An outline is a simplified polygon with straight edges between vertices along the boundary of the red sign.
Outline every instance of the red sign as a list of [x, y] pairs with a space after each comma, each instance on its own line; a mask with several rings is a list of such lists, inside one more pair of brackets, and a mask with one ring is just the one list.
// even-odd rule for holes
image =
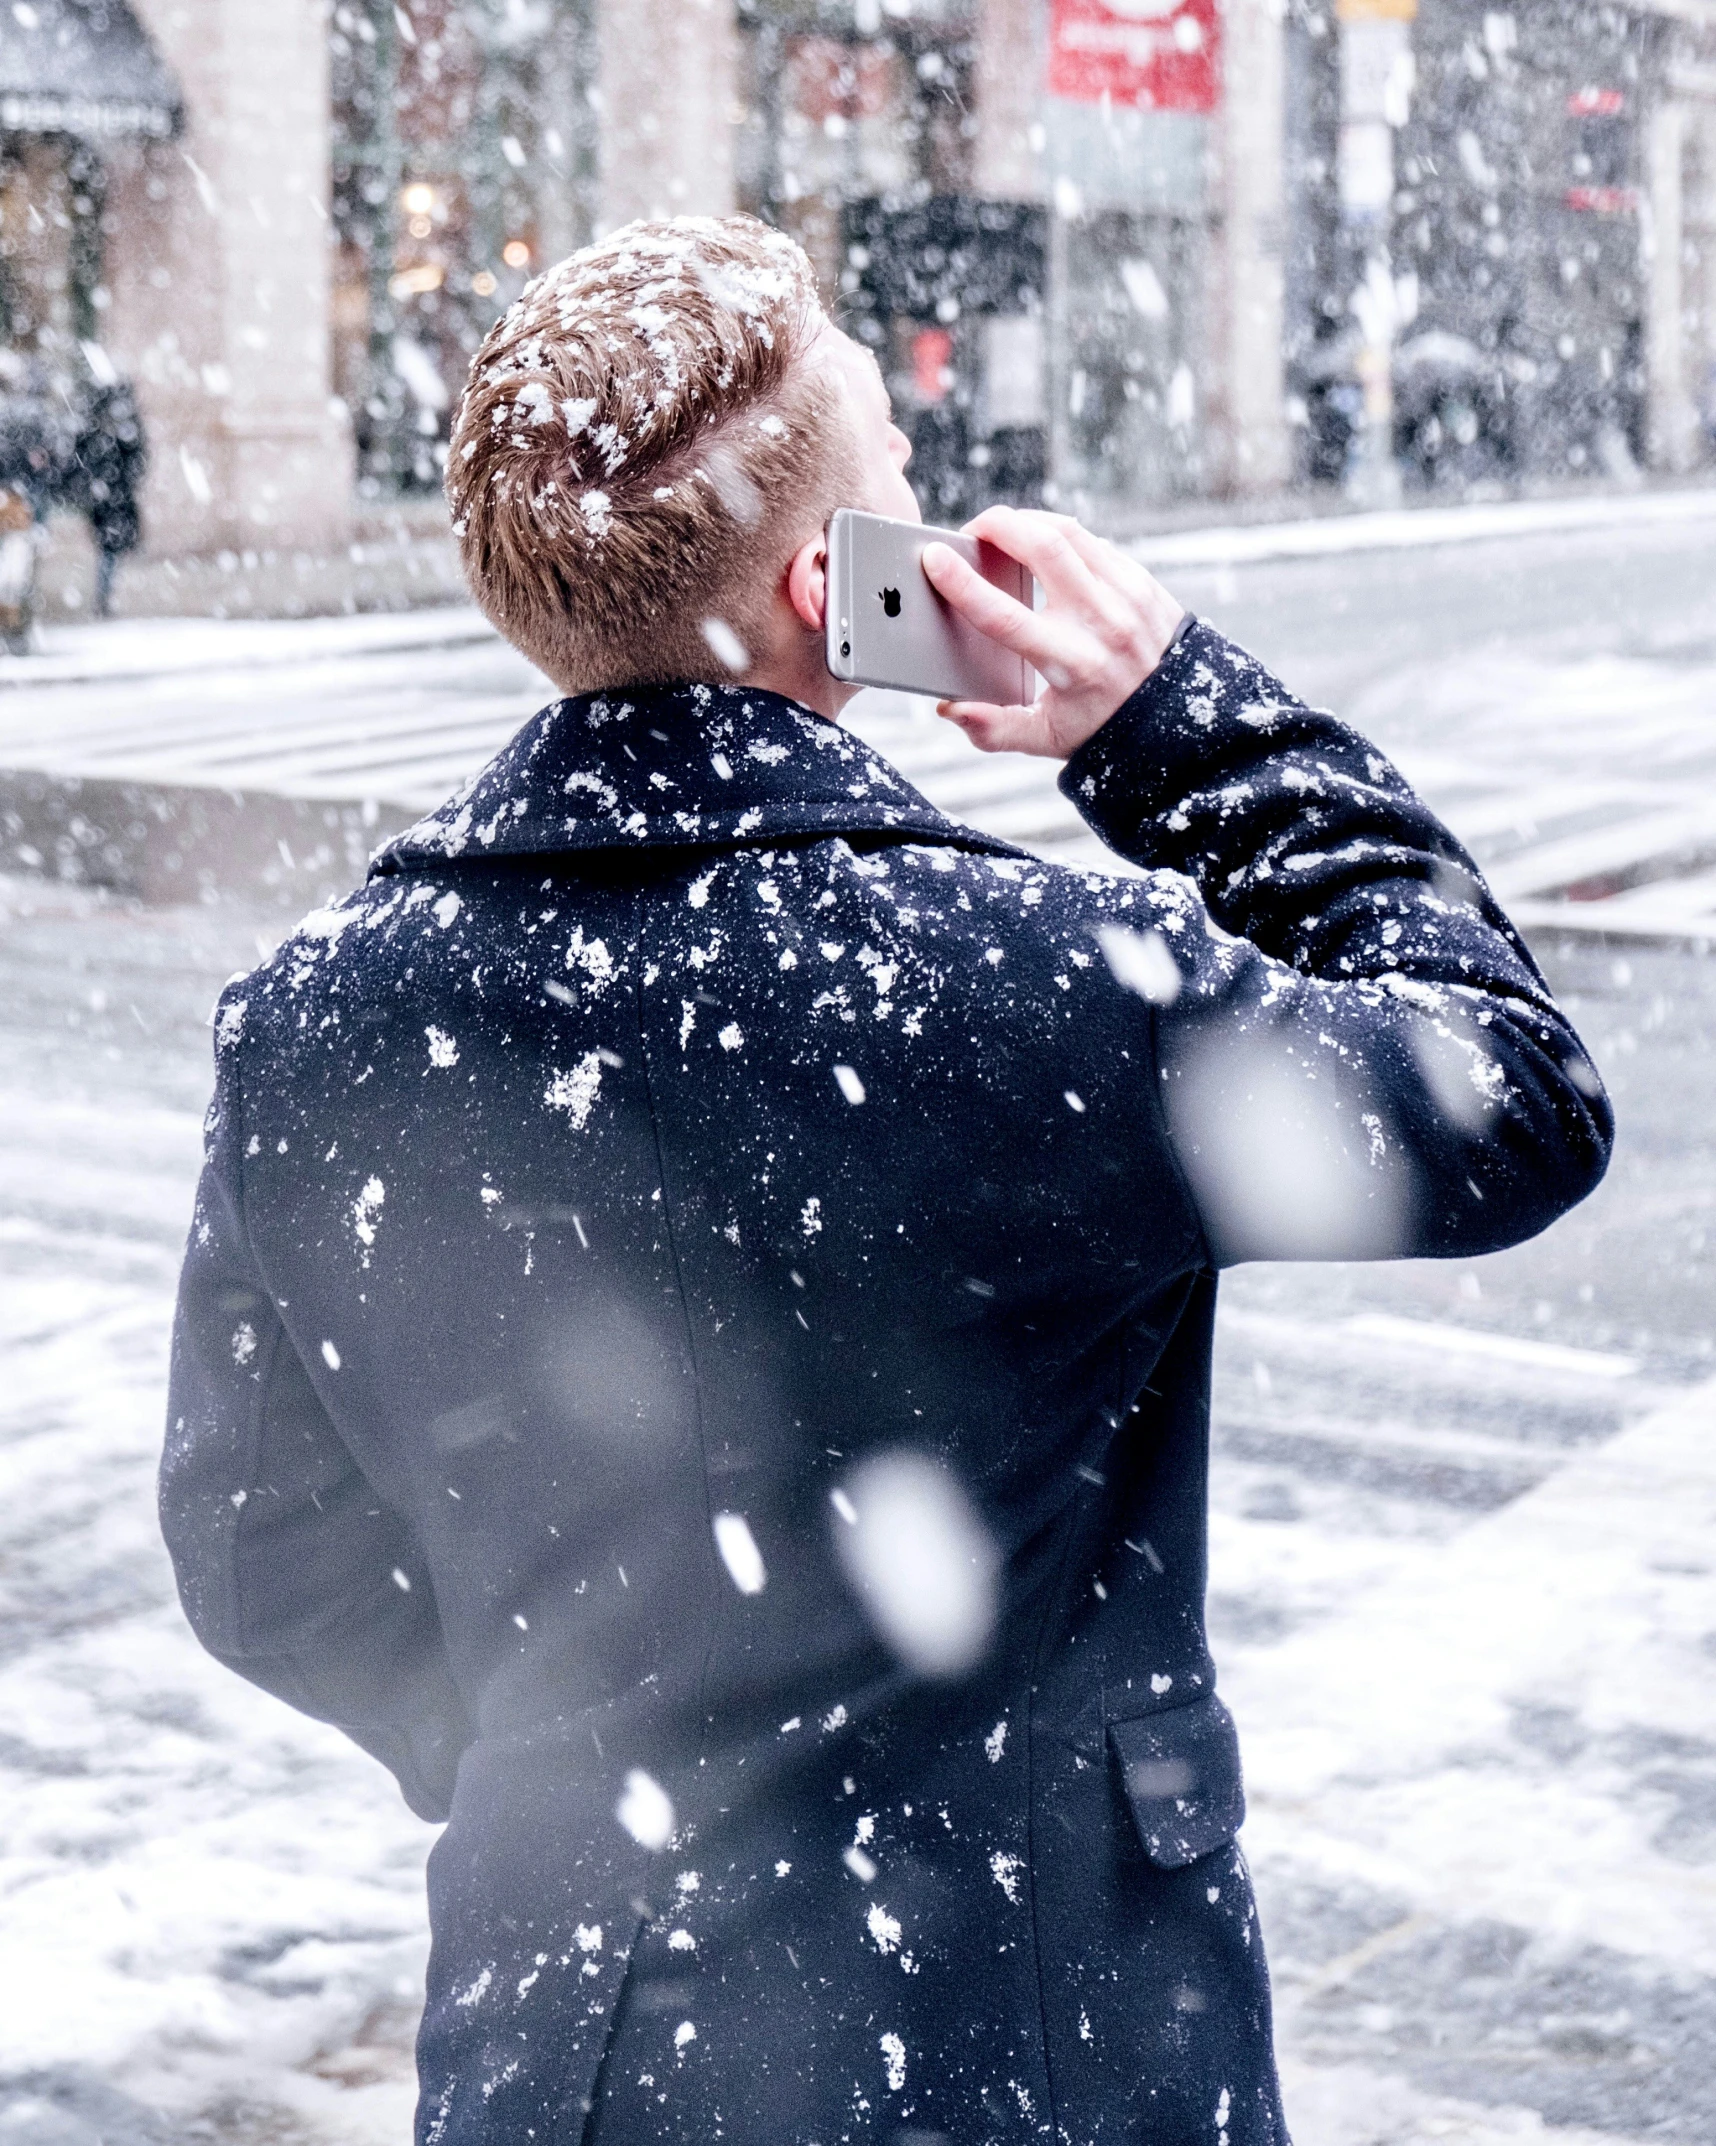
[[911, 339], [911, 356], [914, 390], [920, 402], [930, 406], [942, 402], [953, 383], [952, 359], [954, 338], [945, 328], [925, 328], [919, 330]]
[[1199, 113], [1213, 112], [1220, 99], [1220, 35], [1217, 0], [1052, 0], [1048, 89], [1053, 96], [1084, 102], [1108, 101], [1120, 107]]
[[1602, 215], [1620, 215], [1636, 213], [1639, 205], [1637, 192], [1633, 188], [1609, 186], [1576, 186], [1565, 190], [1564, 203], [1569, 210]]

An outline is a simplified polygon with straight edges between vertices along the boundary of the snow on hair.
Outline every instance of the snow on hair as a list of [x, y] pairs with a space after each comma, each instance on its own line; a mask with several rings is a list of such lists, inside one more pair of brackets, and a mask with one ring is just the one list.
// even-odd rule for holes
[[472, 591], [495, 625], [565, 690], [728, 675], [713, 660], [702, 622], [717, 615], [750, 647], [761, 647], [774, 579], [785, 559], [853, 489], [855, 447], [834, 393], [798, 361], [824, 321], [809, 262], [794, 241], [747, 216], [677, 218], [629, 224], [538, 276], [490, 332], [474, 360], [450, 439], [446, 490]]

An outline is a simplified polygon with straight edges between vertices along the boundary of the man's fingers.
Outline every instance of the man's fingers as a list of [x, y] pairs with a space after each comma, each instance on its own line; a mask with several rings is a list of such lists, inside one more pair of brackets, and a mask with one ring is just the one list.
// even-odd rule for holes
[[1155, 597], [1178, 609], [1182, 608], [1150, 571], [1119, 546], [1090, 532], [1074, 517], [1039, 509], [1025, 510], [996, 505], [965, 524], [962, 533], [984, 539], [1026, 564], [1025, 549], [1033, 545], [1032, 527], [1062, 539], [1096, 578], [1139, 602]]
[[1136, 623], [1137, 600], [1100, 563], [1099, 540], [1090, 537], [1072, 518], [1037, 511], [995, 506], [967, 525], [965, 532], [995, 545], [1032, 571], [1047, 592], [1051, 605], [1065, 606], [1106, 636], [1118, 639], [1128, 637]]
[[1069, 677], [1079, 652], [1069, 645], [1065, 624], [1029, 609], [991, 583], [945, 544], [931, 543], [922, 554], [923, 571], [944, 600], [979, 632], [1024, 658], [1047, 677]]
[[1052, 599], [1091, 612], [1100, 612], [1100, 598], [1095, 579], [1068, 539], [1064, 518], [998, 505], [989, 509], [966, 526], [965, 533], [989, 542], [1032, 571]]
[[1141, 564], [1118, 546], [1091, 533], [1075, 521], [1069, 521], [1066, 530], [1067, 538], [1094, 573], [1108, 581], [1140, 608], [1153, 614], [1156, 608], [1166, 607], [1176, 613], [1182, 608], [1160, 582]]

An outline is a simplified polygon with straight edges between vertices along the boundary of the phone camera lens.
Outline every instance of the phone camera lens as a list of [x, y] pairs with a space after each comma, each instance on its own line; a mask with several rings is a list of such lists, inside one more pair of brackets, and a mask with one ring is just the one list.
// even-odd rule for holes
[[840, 653], [843, 658], [849, 658], [851, 653], [851, 646], [849, 641], [843, 641], [840, 646]]

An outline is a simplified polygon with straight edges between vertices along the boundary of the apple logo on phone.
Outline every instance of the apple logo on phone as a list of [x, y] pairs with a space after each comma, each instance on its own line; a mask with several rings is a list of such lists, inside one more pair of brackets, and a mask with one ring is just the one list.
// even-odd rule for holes
[[901, 611], [901, 595], [896, 587], [889, 586], [882, 589], [879, 593], [885, 616], [890, 619], [897, 618]]

